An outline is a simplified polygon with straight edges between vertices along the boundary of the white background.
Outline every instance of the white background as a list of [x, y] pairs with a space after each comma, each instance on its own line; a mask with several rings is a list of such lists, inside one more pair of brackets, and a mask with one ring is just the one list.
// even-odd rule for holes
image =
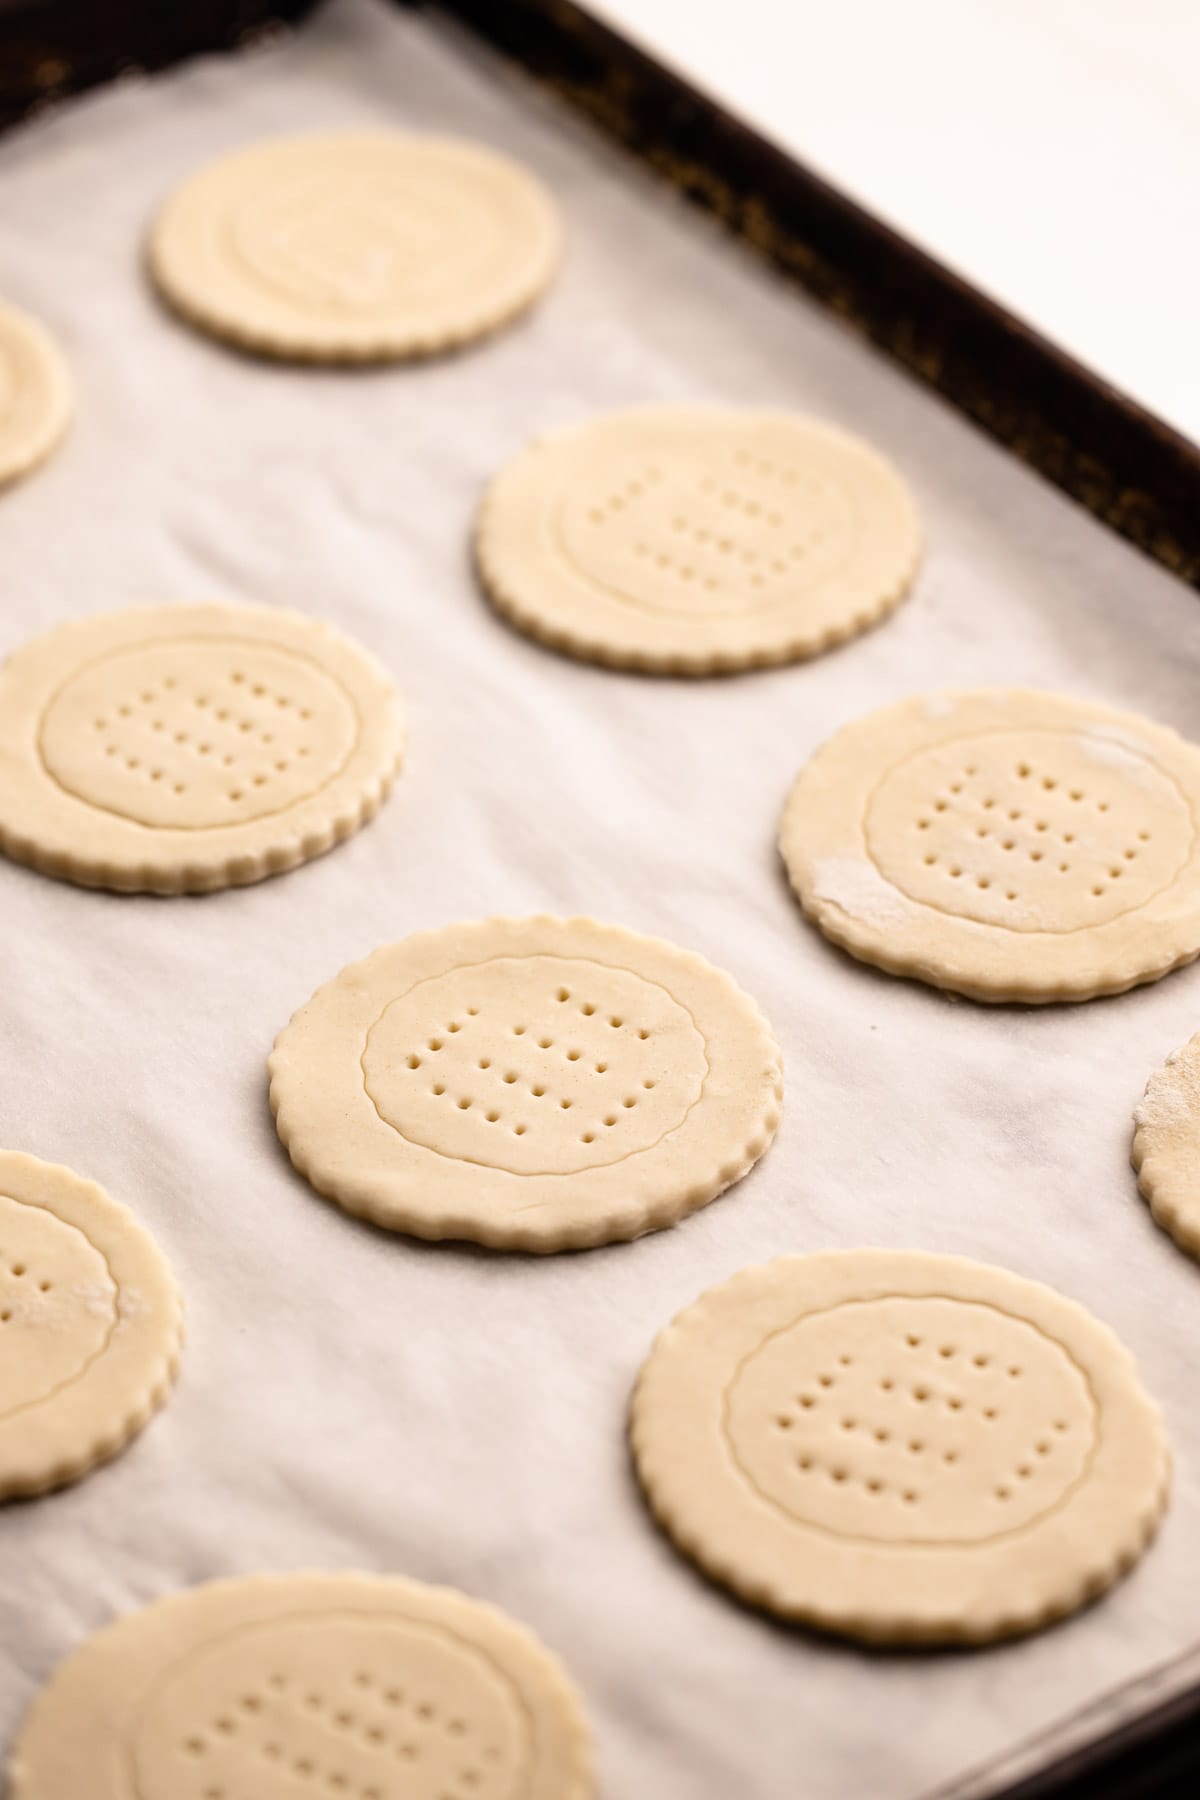
[[620, 27], [804, 161], [1192, 439], [1200, 442], [1200, 357], [1195, 350], [1200, 297], [1200, 7], [1192, 0], [803, 0], [587, 0], [591, 11]]

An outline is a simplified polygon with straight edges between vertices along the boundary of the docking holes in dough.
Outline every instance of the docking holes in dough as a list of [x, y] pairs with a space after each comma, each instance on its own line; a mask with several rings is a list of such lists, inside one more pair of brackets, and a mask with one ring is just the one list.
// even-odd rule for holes
[[1200, 803], [1200, 750], [1166, 729], [1097, 704], [1052, 694], [1001, 689], [909, 699], [844, 727], [812, 759], [795, 782], [783, 818], [779, 843], [791, 882], [804, 908], [825, 934], [864, 961], [984, 1000], [1042, 1002], [1086, 999], [1156, 979], [1200, 952], [1200, 855], [1195, 822]]
[[270, 609], [213, 605], [139, 610], [70, 623], [22, 648], [0, 670], [0, 849], [48, 874], [94, 886], [168, 893], [203, 891], [256, 880], [292, 867], [348, 837], [378, 809], [398, 769], [404, 736], [395, 693], [386, 675], [368, 654], [324, 624]]
[[217, 1583], [169, 1598], [100, 1632], [64, 1662], [33, 1704], [12, 1755], [11, 1800], [65, 1800], [66, 1795], [121, 1800], [135, 1790], [140, 1800], [292, 1800], [301, 1793], [360, 1800], [587, 1800], [593, 1791], [589, 1739], [578, 1698], [557, 1661], [531, 1634], [501, 1613], [453, 1591], [396, 1578], [304, 1573]]
[[385, 1226], [430, 1238], [465, 1237], [498, 1247], [551, 1251], [629, 1238], [674, 1222], [739, 1180], [766, 1149], [778, 1123], [782, 1080], [778, 1048], [758, 1008], [729, 978], [693, 953], [590, 920], [541, 917], [454, 925], [381, 949], [322, 988], [280, 1034], [270, 1061], [271, 1098], [279, 1133], [297, 1167], [321, 1193]]
[[76, 1480], [123, 1449], [165, 1400], [178, 1362], [182, 1336], [181, 1304], [176, 1285], [158, 1249], [134, 1216], [97, 1186], [62, 1168], [16, 1152], [0, 1152], [0, 1499], [37, 1494]]
[[1140, 1386], [1132, 1360], [1107, 1327], [1048, 1288], [963, 1258], [867, 1250], [789, 1257], [746, 1271], [702, 1297], [663, 1331], [637, 1380], [630, 1429], [638, 1473], [654, 1514], [683, 1551], [744, 1598], [789, 1618], [872, 1641], [923, 1642], [986, 1640], [1043, 1626], [1103, 1592], [1138, 1558], [1167, 1502], [1169, 1455], [1159, 1414]]
[[710, 674], [812, 656], [873, 624], [899, 602], [911, 583], [919, 557], [920, 529], [909, 493], [892, 467], [866, 444], [833, 427], [784, 412], [695, 407], [619, 412], [537, 441], [495, 478], [480, 509], [475, 549], [482, 582], [498, 610], [531, 635], [575, 656], [613, 665], [669, 673]]

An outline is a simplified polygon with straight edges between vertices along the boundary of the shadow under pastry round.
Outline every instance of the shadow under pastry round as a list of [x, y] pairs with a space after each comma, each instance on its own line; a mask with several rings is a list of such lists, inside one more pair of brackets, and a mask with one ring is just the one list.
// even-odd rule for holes
[[1170, 1455], [1159, 1411], [1140, 1385], [1133, 1359], [1107, 1327], [1050, 1288], [965, 1258], [865, 1249], [788, 1257], [743, 1272], [702, 1296], [661, 1332], [637, 1380], [631, 1411], [631, 1443], [638, 1476], [654, 1516], [684, 1554], [746, 1601], [803, 1624], [878, 1643], [935, 1644], [985, 1642], [1046, 1626], [1105, 1592], [1139, 1557], [1156, 1529], [1169, 1494]]
[[559, 261], [561, 232], [555, 204], [541, 182], [516, 162], [484, 146], [452, 138], [378, 131], [295, 136], [253, 144], [202, 168], [171, 195], [152, 228], [148, 254], [150, 274], [162, 297], [188, 322], [239, 347], [265, 356], [321, 363], [363, 363], [425, 356], [485, 336], [531, 305], [553, 277]]
[[404, 734], [395, 690], [381, 666], [363, 649], [324, 624], [278, 609], [206, 604], [137, 610], [74, 621], [20, 648], [0, 669], [0, 851], [51, 876], [123, 892], [197, 893], [253, 882], [292, 868], [349, 837], [378, 810], [399, 770]]
[[1158, 979], [1200, 954], [1200, 749], [1168, 729], [1100, 704], [1048, 692], [983, 689], [915, 696], [844, 726], [814, 755], [795, 781], [783, 814], [779, 842], [789, 880], [804, 910], [826, 936], [864, 962], [987, 1002], [1084, 1001]]
[[57, 446], [67, 428], [71, 412], [71, 385], [65, 362], [51, 335], [38, 321], [12, 306], [0, 304], [0, 487], [19, 479], [45, 460]]
[[528, 634], [565, 653], [613, 667], [678, 675], [710, 675], [811, 657], [866, 629], [897, 606], [913, 581], [920, 553], [920, 529], [911, 495], [892, 465], [864, 442], [830, 425], [783, 411], [709, 405], [620, 411], [538, 439], [495, 477], [484, 498], [476, 524], [476, 561], [484, 589], [499, 612]]
[[175, 1375], [182, 1341], [182, 1305], [174, 1279], [156, 1245], [130, 1211], [68, 1169], [17, 1152], [0, 1152], [0, 1499], [30, 1497], [76, 1481], [123, 1450], [163, 1404]]
[[451, 1794], [478, 1800], [588, 1800], [594, 1791], [589, 1736], [579, 1700], [560, 1664], [531, 1633], [497, 1610], [453, 1591], [395, 1577], [307, 1572], [218, 1582], [169, 1597], [98, 1632], [62, 1663], [30, 1708], [8, 1765], [11, 1800], [123, 1800], [135, 1791], [140, 1800], [286, 1800], [311, 1791], [357, 1800], [444, 1800]]
[[759, 1009], [731, 978], [691, 952], [593, 920], [543, 916], [457, 924], [406, 938], [345, 969], [300, 1009], [278, 1037], [269, 1062], [271, 1104], [278, 1132], [296, 1169], [324, 1196], [382, 1226], [428, 1239], [463, 1238], [501, 1249], [550, 1252], [625, 1240], [674, 1223], [738, 1181], [767, 1149], [779, 1121], [782, 1090], [780, 1051]]

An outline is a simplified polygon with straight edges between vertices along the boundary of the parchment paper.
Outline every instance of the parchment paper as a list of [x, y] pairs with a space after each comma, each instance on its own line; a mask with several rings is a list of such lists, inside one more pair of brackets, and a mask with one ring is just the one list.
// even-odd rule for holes
[[[1047, 1011], [980, 1008], [855, 966], [801, 921], [776, 864], [776, 817], [795, 768], [842, 721], [927, 686], [1017, 681], [1095, 695], [1189, 730], [1200, 680], [1198, 602], [499, 67], [428, 20], [343, 0], [292, 40], [88, 98], [0, 143], [0, 292], [44, 317], [64, 343], [78, 386], [78, 423], [59, 457], [0, 501], [0, 649], [65, 618], [131, 604], [224, 596], [299, 607], [355, 633], [390, 665], [411, 709], [411, 759], [395, 796], [373, 826], [319, 863], [256, 888], [195, 901], [106, 898], [0, 864], [0, 1139], [95, 1177], [138, 1211], [174, 1261], [189, 1303], [190, 1342], [178, 1395], [132, 1452], [72, 1490], [0, 1515], [0, 1737], [58, 1660], [92, 1628], [189, 1582], [263, 1568], [357, 1565], [456, 1584], [512, 1610], [562, 1654], [587, 1698], [606, 1800], [913, 1800], [1182, 1650], [1200, 1634], [1200, 1424], [1193, 1379], [1200, 1273], [1150, 1222], [1127, 1164], [1131, 1111], [1150, 1072], [1200, 1024], [1200, 966], [1121, 999]], [[1166, 1407], [1177, 1452], [1177, 1494], [1161, 1538], [1132, 1577], [1084, 1617], [1023, 1644], [975, 1654], [869, 1655], [765, 1622], [698, 1578], [649, 1524], [630, 1476], [622, 1432], [629, 1385], [656, 1329], [703, 1288], [777, 1252], [868, 1243], [971, 1253], [1057, 1285], [1112, 1323]], [[588, 911], [698, 948], [761, 999], [785, 1047], [788, 1101], [778, 1143], [750, 1178], [684, 1224], [631, 1246], [535, 1261], [411, 1243], [350, 1222], [291, 1173], [267, 1114], [264, 1061], [275, 1032], [320, 982], [382, 941], [464, 916], [537, 910]], [[796, 404], [865, 433], [907, 471], [928, 525], [929, 555], [912, 601], [876, 632], [809, 666], [698, 684], [615, 675], [553, 657], [494, 619], [469, 574], [467, 524], [485, 478], [532, 433], [622, 403], [695, 399]], [[237, 356], [169, 320], [146, 289], [138, 255], [146, 222], [171, 186], [203, 160], [261, 134], [362, 122], [465, 131], [524, 157], [559, 195], [571, 236], [564, 276], [535, 317], [482, 349], [423, 367], [341, 374], [280, 369]]]

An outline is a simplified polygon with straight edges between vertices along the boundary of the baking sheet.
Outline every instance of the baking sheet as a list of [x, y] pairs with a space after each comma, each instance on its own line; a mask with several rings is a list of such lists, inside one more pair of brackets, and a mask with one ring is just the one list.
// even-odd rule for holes
[[[114, 1615], [199, 1579], [266, 1568], [357, 1565], [454, 1583], [524, 1618], [568, 1661], [592, 1715], [605, 1800], [916, 1800], [1186, 1648], [1199, 1629], [1186, 1603], [1200, 1572], [1200, 1422], [1193, 1396], [1199, 1273], [1149, 1221], [1127, 1164], [1131, 1111], [1151, 1070], [1198, 1025], [1200, 967], [1120, 999], [1042, 1011], [979, 1008], [857, 967], [802, 922], [775, 862], [775, 820], [795, 768], [841, 722], [926, 686], [1017, 681], [1091, 694], [1188, 730], [1200, 677], [1196, 596], [1137, 556], [457, 35], [365, 0], [340, 0], [294, 39], [80, 101], [0, 143], [0, 292], [43, 316], [63, 340], [78, 383], [78, 423], [53, 464], [0, 499], [0, 650], [63, 618], [137, 603], [226, 597], [299, 607], [355, 633], [393, 669], [411, 714], [409, 767], [379, 820], [325, 860], [256, 888], [194, 901], [107, 898], [0, 864], [0, 1140], [96, 1177], [140, 1213], [171, 1257], [187, 1294], [191, 1340], [171, 1406], [127, 1455], [73, 1490], [0, 1514], [0, 1738], [63, 1653]], [[967, 1654], [868, 1654], [770, 1624], [703, 1583], [650, 1526], [630, 1477], [622, 1434], [628, 1387], [656, 1329], [703, 1288], [778, 1252], [868, 1243], [971, 1253], [1060, 1286], [1117, 1328], [1168, 1411], [1178, 1488], [1160, 1540], [1130, 1578], [1087, 1615], [1018, 1646]], [[694, 946], [734, 974], [766, 1007], [786, 1053], [788, 1098], [777, 1144], [748, 1179], [688, 1222], [636, 1244], [538, 1262], [405, 1242], [349, 1221], [292, 1174], [268, 1119], [264, 1063], [274, 1033], [319, 982], [384, 940], [463, 916], [537, 910], [586, 911]], [[912, 600], [878, 631], [808, 666], [695, 684], [616, 675], [558, 659], [510, 631], [480, 602], [469, 571], [467, 523], [486, 477], [532, 433], [623, 403], [695, 399], [798, 405], [865, 433], [906, 470], [928, 525], [929, 555]], [[571, 239], [562, 279], [536, 316], [480, 350], [418, 368], [338, 374], [273, 368], [223, 350], [164, 317], [142, 282], [138, 251], [148, 217], [173, 183], [210, 155], [270, 132], [369, 123], [463, 130], [524, 157], [560, 196]]]

